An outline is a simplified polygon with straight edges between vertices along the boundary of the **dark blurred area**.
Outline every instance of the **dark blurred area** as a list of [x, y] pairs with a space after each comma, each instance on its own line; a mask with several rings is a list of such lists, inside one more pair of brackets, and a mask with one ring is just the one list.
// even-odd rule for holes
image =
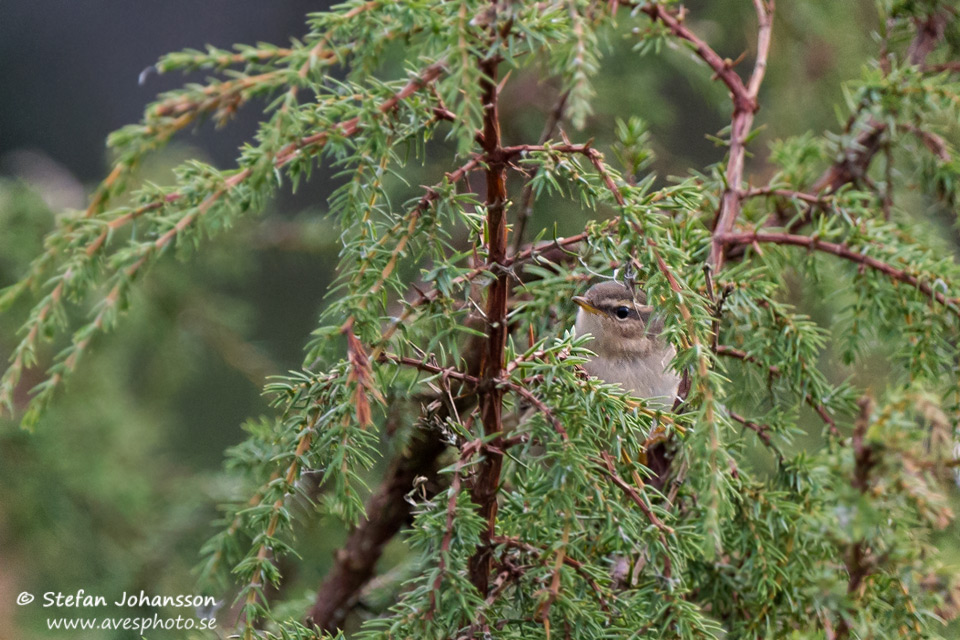
[[[269, 42], [282, 46], [305, 33], [304, 17], [307, 12], [324, 10], [333, 3], [327, 1], [289, 0], [277, 3], [260, 0], [167, 0], [159, 2], [20, 0], [9, 0], [0, 8], [0, 81], [6, 90], [0, 93], [0, 153], [24, 148], [41, 150], [85, 183], [96, 182], [108, 170], [104, 142], [110, 131], [139, 120], [145, 106], [159, 92], [181, 86], [183, 77], [145, 74], [143, 86], [137, 85], [140, 74], [166, 52], [209, 45], [228, 48], [235, 43]], [[244, 110], [233, 125], [219, 133], [205, 126], [191, 143], [199, 144], [217, 166], [229, 166], [235, 158], [237, 146], [250, 136], [259, 117], [258, 109]], [[203, 81], [200, 73], [192, 81]]]

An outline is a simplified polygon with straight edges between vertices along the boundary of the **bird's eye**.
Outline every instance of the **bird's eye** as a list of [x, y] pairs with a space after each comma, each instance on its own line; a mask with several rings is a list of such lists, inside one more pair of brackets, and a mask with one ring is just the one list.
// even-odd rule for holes
[[630, 314], [630, 309], [625, 306], [621, 306], [616, 308], [614, 312], [617, 318], [622, 319], [626, 319]]

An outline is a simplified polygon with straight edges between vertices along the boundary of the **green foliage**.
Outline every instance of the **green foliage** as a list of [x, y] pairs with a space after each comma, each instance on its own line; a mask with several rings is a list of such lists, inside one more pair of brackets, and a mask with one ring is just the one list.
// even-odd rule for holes
[[[324, 222], [339, 244], [338, 272], [302, 368], [267, 384], [275, 414], [246, 424], [247, 439], [229, 451], [228, 467], [246, 492], [225, 508], [220, 531], [203, 549], [203, 583], [235, 598], [242, 637], [321, 638], [276, 604], [284, 567], [298, 564], [297, 528], [305, 506], [353, 531], [385, 515], [365, 511], [368, 486], [388, 435], [397, 461], [421, 438], [441, 442], [434, 490], [412, 483], [401, 488], [410, 508], [408, 570], [356, 637], [742, 637], [939, 637], [943, 589], [932, 589], [930, 578], [944, 571], [933, 533], [949, 525], [959, 398], [957, 380], [960, 269], [922, 209], [955, 209], [960, 182], [955, 149], [960, 103], [955, 71], [947, 66], [960, 20], [946, 2], [883, 2], [879, 54], [844, 91], [840, 132], [772, 141], [766, 185], [743, 180], [743, 145], [754, 151], [750, 85], [689, 31], [684, 13], [666, 4], [385, 2], [373, 0], [309, 16], [309, 34], [287, 49], [266, 45], [177, 53], [158, 62], [158, 71], [209, 69], [225, 78], [167, 94], [147, 109], [144, 121], [111, 137], [118, 162], [86, 211], [60, 217], [26, 275], [0, 295], [0, 309], [9, 310], [29, 292], [37, 295], [0, 384], [0, 402], [34, 428], [100, 334], [116, 328], [144, 274], [170, 252], [189, 259], [263, 209], [277, 191], [325, 169], [338, 178]], [[734, 123], [716, 139], [730, 150], [724, 161], [664, 185], [651, 173], [653, 137], [644, 120], [626, 111], [614, 122], [590, 122], [602, 57], [624, 22], [636, 26], [630, 42], [642, 53], [669, 55], [668, 46], [698, 56], [735, 96]], [[640, 282], [665, 322], [664, 337], [678, 349], [671, 366], [689, 382], [682, 404], [668, 410], [583, 374], [591, 339], [573, 334], [571, 297], [610, 272]], [[230, 171], [192, 160], [177, 168], [173, 186], [147, 184], [116, 205], [136, 164], [194, 119], [212, 117], [222, 123], [244, 102], [271, 97], [261, 128]], [[549, 127], [542, 145], [501, 145], [497, 87], [526, 72], [557, 79], [560, 115], [575, 128], [605, 126], [611, 165], [593, 141], [576, 143]], [[500, 170], [525, 180], [534, 201], [567, 200], [591, 220], [577, 236], [547, 240], [549, 229], [510, 256], [498, 230], [505, 204], [495, 197]], [[26, 371], [40, 363], [39, 345], [69, 335], [24, 408], [17, 400]], [[876, 386], [851, 379], [880, 350], [890, 373]], [[411, 197], [414, 165], [440, 159], [445, 170]], [[502, 363], [486, 360], [499, 329], [507, 329]], [[756, 441], [773, 453], [769, 470], [754, 463]], [[89, 309], [90, 319], [73, 328], [68, 305]], [[508, 306], [498, 312], [496, 290], [503, 284], [513, 292]], [[470, 187], [474, 172], [486, 175], [486, 190]], [[482, 510], [487, 493], [495, 502], [490, 517]]]

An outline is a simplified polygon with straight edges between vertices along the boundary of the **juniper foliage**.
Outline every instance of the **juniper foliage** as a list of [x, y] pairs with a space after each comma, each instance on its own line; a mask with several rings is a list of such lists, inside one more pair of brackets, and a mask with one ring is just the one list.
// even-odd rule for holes
[[[751, 64], [734, 67], [689, 27], [683, 7], [669, 2], [467, 2], [354, 0], [308, 18], [308, 34], [287, 48], [262, 45], [169, 54], [156, 65], [160, 72], [207, 70], [217, 78], [160, 96], [141, 121], [110, 136], [117, 162], [85, 211], [62, 217], [27, 274], [0, 296], [0, 310], [29, 294], [37, 297], [0, 384], [0, 402], [13, 413], [24, 371], [41, 363], [40, 344], [70, 335], [26, 406], [22, 424], [32, 428], [96, 340], [120, 321], [137, 281], [168, 252], [187, 258], [317, 170], [340, 176], [326, 222], [341, 246], [338, 277], [318, 326], [306, 345], [305, 367], [267, 385], [275, 414], [244, 425], [249, 437], [230, 452], [229, 468], [248, 492], [226, 508], [221, 530], [205, 547], [202, 577], [210, 589], [236, 596], [236, 627], [243, 638], [317, 638], [341, 628], [361, 594], [382, 604], [354, 635], [361, 638], [540, 637], [940, 637], [953, 583], [932, 538], [949, 523], [960, 395], [958, 357], [960, 269], [923, 207], [956, 211], [960, 171], [954, 143], [960, 111], [960, 16], [949, 1], [881, 0], [877, 57], [845, 86], [841, 131], [779, 140], [745, 177], [776, 16], [773, 0], [754, 0], [756, 37]], [[645, 123], [631, 112], [607, 126], [618, 141], [603, 152], [574, 133], [589, 118], [604, 51], [625, 24], [645, 65], [677, 48], [700, 61], [689, 73], [715, 77], [730, 96], [731, 124], [716, 139], [727, 151], [720, 162], [665, 185], [648, 171], [652, 144]], [[682, 402], [667, 412], [584, 375], [576, 366], [591, 354], [589, 337], [573, 335], [570, 297], [609, 273], [639, 281], [660, 310], [685, 381]], [[197, 161], [179, 166], [173, 186], [146, 185], [121, 203], [127, 180], [143, 157], [201, 118], [225, 122], [248, 101], [270, 99], [259, 131], [228, 172]], [[276, 603], [281, 563], [296, 563], [297, 498], [342, 521], [350, 533], [310, 612]], [[560, 89], [540, 142], [504, 143], [497, 101], [506, 83], [529, 70], [558, 79]], [[579, 234], [522, 236], [532, 204], [551, 197], [572, 201], [595, 218]], [[870, 391], [829, 376], [828, 356], [860, 364], [883, 344], [890, 384]], [[408, 201], [397, 201], [395, 186], [439, 150], [448, 154], [448, 169]], [[370, 582], [384, 544], [400, 535], [412, 549], [405, 570]], [[381, 486], [370, 489], [363, 482], [381, 455], [384, 431], [394, 440]], [[797, 310], [797, 289], [820, 304], [817, 321]], [[93, 309], [90, 319], [71, 322], [69, 304]], [[769, 451], [770, 470], [755, 462], [758, 447]], [[323, 492], [310, 491], [306, 475], [320, 475]]]

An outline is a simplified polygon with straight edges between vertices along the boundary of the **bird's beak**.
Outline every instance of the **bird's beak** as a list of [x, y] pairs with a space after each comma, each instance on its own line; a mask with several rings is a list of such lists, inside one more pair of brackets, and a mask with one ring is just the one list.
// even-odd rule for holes
[[586, 312], [601, 315], [604, 313], [589, 303], [585, 297], [579, 296], [575, 296], [571, 299]]

